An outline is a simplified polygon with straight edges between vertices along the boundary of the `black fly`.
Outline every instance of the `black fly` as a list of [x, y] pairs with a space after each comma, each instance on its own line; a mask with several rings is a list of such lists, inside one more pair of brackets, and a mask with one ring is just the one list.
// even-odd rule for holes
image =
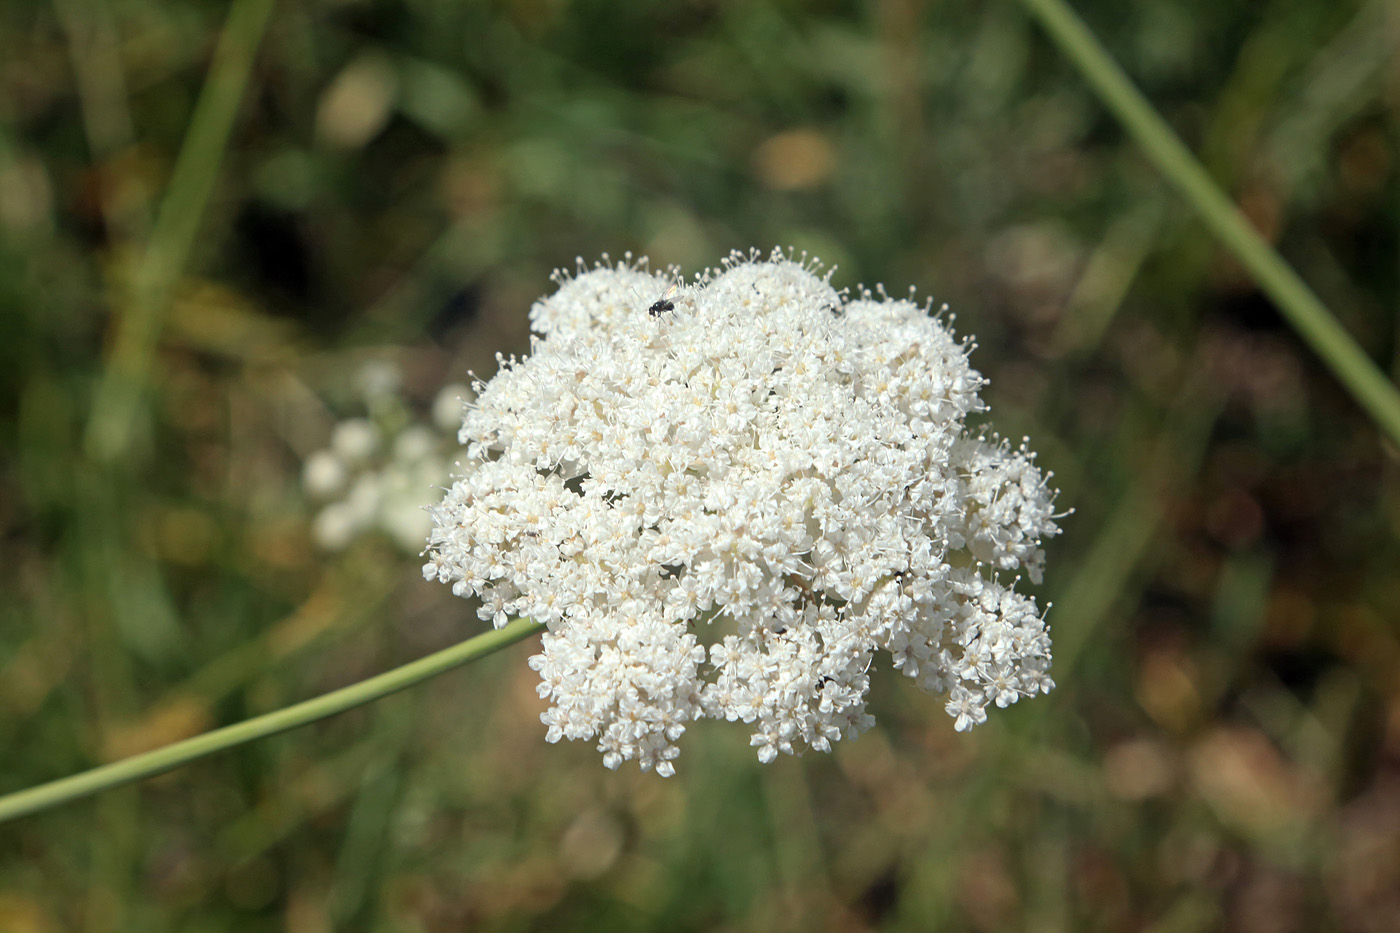
[[678, 289], [677, 283], [672, 282], [664, 294], [653, 303], [648, 309], [648, 314], [653, 317], [658, 317], [667, 312], [674, 311], [674, 302], [671, 300], [675, 295]]

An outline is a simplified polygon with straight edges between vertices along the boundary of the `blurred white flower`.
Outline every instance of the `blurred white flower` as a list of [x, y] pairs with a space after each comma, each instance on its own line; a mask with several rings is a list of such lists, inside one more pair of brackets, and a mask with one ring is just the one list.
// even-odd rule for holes
[[345, 498], [343, 503], [360, 525], [370, 525], [378, 511], [381, 501], [382, 476], [374, 471], [363, 473], [358, 477]]
[[[325, 503], [313, 521], [312, 534], [320, 547], [340, 551], [361, 535], [375, 531], [384, 533], [406, 552], [419, 553], [432, 524], [424, 499], [442, 490], [450, 478], [446, 450], [456, 446], [456, 422], [449, 431], [430, 424], [413, 422], [414, 414], [399, 393], [403, 383], [392, 363], [375, 363], [362, 368], [357, 379], [376, 420], [355, 417], [341, 422], [333, 429], [329, 448], [313, 453], [303, 464], [303, 484], [308, 494], [318, 500], [339, 499]], [[464, 390], [460, 386], [455, 405], [459, 421]]]
[[536, 337], [529, 358], [505, 360], [468, 409], [459, 435], [466, 448], [453, 488], [435, 508], [424, 574], [481, 601], [480, 616], [499, 627], [516, 615], [546, 623], [542, 652], [529, 662], [542, 678], [547, 739], [593, 739], [611, 769], [630, 759], [669, 776], [686, 723], [707, 716], [751, 724], [760, 760], [817, 748], [870, 728], [865, 702], [873, 653], [888, 650], [895, 666], [928, 691], [942, 694], [960, 732], [985, 720], [988, 703], [1000, 706], [1051, 689], [1049, 635], [1034, 600], [1015, 591], [1019, 573], [1040, 580], [1043, 538], [1056, 533], [1051, 492], [1028, 450], [965, 429], [984, 379], [968, 365], [967, 350], [925, 306], [864, 292], [853, 299], [815, 271], [776, 252], [766, 261], [738, 254], [661, 302], [673, 280], [627, 262], [555, 277], [561, 288], [530, 310]]
[[398, 366], [386, 360], [373, 360], [364, 364], [356, 375], [357, 387], [366, 403], [372, 405], [381, 400], [387, 399], [396, 400], [402, 390], [402, 375]]
[[318, 498], [328, 498], [344, 488], [348, 475], [347, 467], [343, 460], [333, 450], [321, 450], [310, 456], [303, 465], [303, 484], [309, 495]]
[[[432, 519], [423, 502], [425, 490], [441, 490], [448, 479], [449, 469], [441, 459], [430, 455], [433, 451], [418, 451], [414, 457], [396, 456], [396, 467], [382, 472], [378, 510], [374, 522], [405, 551], [419, 554], [432, 525]], [[400, 438], [415, 430], [410, 427]], [[416, 443], [402, 446], [416, 448]], [[396, 443], [396, 453], [401, 445]]]
[[327, 550], [340, 550], [347, 546], [360, 529], [360, 522], [352, 509], [344, 503], [336, 502], [326, 506], [317, 514], [312, 526], [312, 533], [318, 545]]
[[453, 383], [442, 388], [438, 393], [433, 404], [432, 415], [433, 423], [444, 430], [457, 431], [460, 427], [468, 399], [475, 398], [472, 390], [464, 384]]
[[441, 447], [441, 435], [424, 425], [411, 425], [399, 433], [393, 443], [393, 458], [402, 464], [409, 465], [417, 463], [429, 457]]
[[368, 459], [378, 448], [380, 438], [378, 430], [368, 419], [356, 418], [340, 422], [332, 432], [331, 449], [350, 464], [359, 464]]

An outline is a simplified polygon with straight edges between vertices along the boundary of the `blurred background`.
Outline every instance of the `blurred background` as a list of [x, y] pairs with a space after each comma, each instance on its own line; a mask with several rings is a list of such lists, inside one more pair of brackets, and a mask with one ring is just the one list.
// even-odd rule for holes
[[[1400, 489], [1395, 452], [1159, 178], [1017, 3], [457, 0], [9, 0], [0, 9], [0, 779], [7, 792], [291, 703], [413, 659], [481, 631], [472, 608], [419, 576], [420, 508], [446, 479], [455, 387], [528, 346], [527, 311], [555, 267], [631, 250], [694, 272], [736, 249], [793, 245], [837, 266], [837, 286], [881, 283], [950, 303], [960, 332], [975, 334], [994, 424], [1007, 437], [1028, 435], [1070, 509], [1037, 597], [1052, 604], [1058, 689], [960, 736], [941, 705], [886, 668], [874, 680], [876, 730], [830, 754], [759, 766], [741, 727], [703, 724], [686, 735], [676, 778], [605, 769], [591, 746], [546, 746], [527, 643], [358, 711], [0, 828], [0, 931], [878, 930], [1400, 930]], [[1385, 370], [1396, 373], [1400, 298], [1400, 15], [1384, 0], [1170, 0], [1149, 4], [1075, 0], [1075, 6], [1216, 177]]]

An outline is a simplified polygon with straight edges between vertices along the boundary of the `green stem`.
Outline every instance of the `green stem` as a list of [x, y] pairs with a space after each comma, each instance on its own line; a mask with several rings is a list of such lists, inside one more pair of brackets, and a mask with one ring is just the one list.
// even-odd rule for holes
[[1020, 0], [1068, 58], [1157, 167], [1254, 278], [1292, 326], [1393, 442], [1400, 444], [1400, 393], [1323, 305], [1319, 299], [1237, 209], [1064, 0]]
[[155, 346], [177, 282], [183, 275], [200, 223], [208, 203], [274, 0], [234, 0], [159, 210], [151, 238], [137, 266], [121, 308], [116, 337], [94, 398], [86, 436], [87, 450], [97, 459], [108, 462], [122, 458], [129, 448]]
[[516, 619], [501, 629], [487, 632], [414, 662], [310, 700], [72, 776], [0, 797], [0, 823], [165, 771], [226, 749], [308, 724], [382, 698], [515, 643], [543, 630], [545, 626], [528, 619]]

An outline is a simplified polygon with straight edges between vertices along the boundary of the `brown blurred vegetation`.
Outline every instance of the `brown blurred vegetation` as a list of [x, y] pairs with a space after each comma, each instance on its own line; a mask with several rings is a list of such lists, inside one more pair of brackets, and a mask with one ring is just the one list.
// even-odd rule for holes
[[[478, 631], [472, 609], [419, 577], [416, 559], [373, 535], [334, 555], [314, 547], [300, 464], [357, 405], [355, 377], [368, 360], [397, 363], [409, 405], [424, 414], [438, 388], [527, 348], [526, 311], [553, 267], [631, 249], [694, 271], [736, 248], [793, 244], [839, 266], [837, 284], [911, 285], [953, 306], [958, 330], [975, 334], [997, 428], [1030, 437], [1072, 508], [1041, 589], [1057, 639], [1056, 693], [1001, 713], [971, 735], [955, 735], [941, 705], [883, 671], [872, 699], [880, 727], [831, 755], [759, 766], [736, 727], [699, 727], [686, 737], [676, 779], [604, 770], [592, 748], [545, 745], [526, 645], [360, 711], [0, 829], [0, 931], [803, 929], [1388, 931], [1400, 928], [1400, 532], [1396, 453], [1151, 169], [1015, 3], [869, 2], [290, 0], [275, 5], [215, 176], [140, 380], [130, 444], [116, 456], [93, 456], [88, 421], [158, 217], [228, 13], [212, 0], [12, 0], [0, 6], [0, 735], [5, 792], [292, 702], [406, 661]], [[1400, 300], [1400, 16], [1391, 2], [1175, 0], [1140, 5], [1081, 0], [1074, 5], [1246, 212], [1387, 372], [1396, 373]]]

